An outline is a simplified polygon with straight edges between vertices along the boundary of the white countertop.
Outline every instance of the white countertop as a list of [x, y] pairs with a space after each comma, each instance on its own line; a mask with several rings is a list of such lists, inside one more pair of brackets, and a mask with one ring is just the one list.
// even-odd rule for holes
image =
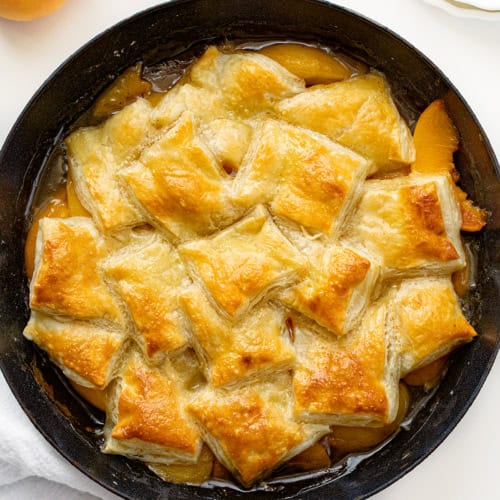
[[[500, 156], [500, 21], [485, 21], [454, 17], [419, 0], [338, 0], [337, 3], [359, 12], [390, 28], [417, 47], [440, 67], [456, 86], [478, 116], [498, 156]], [[16, 23], [0, 19], [0, 60], [1, 64], [0, 93], [0, 145], [4, 142], [6, 135], [24, 106], [43, 81], [72, 53], [93, 36], [118, 21], [140, 10], [162, 2], [151, 0], [68, 0], [67, 4], [52, 16], [29, 23]], [[500, 443], [500, 433], [497, 429], [500, 418], [500, 361], [494, 367], [478, 397], [459, 425], [436, 451], [414, 470], [395, 484], [372, 498], [379, 500], [447, 500], [500, 499], [500, 491], [497, 485]], [[0, 499], [30, 499], [59, 498], [85, 500], [94, 497], [39, 478], [29, 478], [12, 485], [0, 486]], [[102, 497], [110, 498], [109, 494], [102, 490]]]

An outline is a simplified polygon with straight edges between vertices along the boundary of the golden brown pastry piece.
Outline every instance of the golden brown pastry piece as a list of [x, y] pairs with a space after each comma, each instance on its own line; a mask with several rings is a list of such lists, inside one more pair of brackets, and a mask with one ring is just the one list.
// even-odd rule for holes
[[359, 320], [369, 302], [379, 274], [379, 266], [348, 248], [334, 245], [324, 246], [312, 246], [308, 254], [310, 265], [307, 278], [297, 285], [287, 288], [279, 295], [279, 299], [292, 308], [300, 312], [337, 335], [343, 335], [350, 331]]
[[152, 121], [155, 127], [160, 130], [171, 127], [185, 112], [191, 113], [194, 117], [197, 126], [208, 125], [215, 120], [229, 118], [228, 114], [223, 104], [222, 97], [218, 91], [189, 83], [189, 81], [185, 81], [175, 86], [165, 94], [165, 95], [152, 111], [151, 116]]
[[391, 97], [387, 81], [378, 73], [370, 73], [336, 83], [314, 86], [295, 96], [280, 102], [277, 107], [278, 113], [287, 121], [324, 134], [334, 141], [374, 161], [374, 170], [390, 170], [412, 162], [415, 158], [415, 151], [410, 130], [400, 115]]
[[151, 105], [145, 100], [139, 99], [107, 120], [103, 125], [78, 129], [65, 139], [70, 172], [75, 184], [75, 188], [83, 205], [91, 214], [95, 222], [106, 232], [142, 223], [144, 218], [121, 185], [116, 175], [121, 168], [136, 157], [149, 140]]
[[175, 250], [157, 234], [147, 234], [142, 238], [123, 248], [108, 258], [103, 265], [105, 275], [114, 285], [117, 292], [127, 305], [134, 323], [138, 342], [148, 357], [157, 357], [186, 346], [185, 327], [178, 300], [179, 291], [188, 282], [185, 270]]
[[353, 245], [363, 248], [381, 264], [384, 275], [402, 277], [428, 273], [447, 274], [465, 266], [464, 253], [460, 237], [460, 228], [461, 220], [460, 211], [454, 197], [449, 176], [409, 176], [380, 181], [367, 181], [360, 204], [346, 231], [346, 240]]
[[124, 366], [116, 383], [113, 394], [108, 399], [107, 417], [103, 452], [122, 454], [145, 461], [160, 463], [196, 463], [202, 444], [198, 430], [188, 417], [185, 410], [187, 393], [182, 390], [182, 380], [180, 375], [168, 361], [162, 366], [157, 368], [149, 367], [138, 353], [132, 352]]
[[210, 479], [214, 465], [214, 457], [207, 445], [203, 445], [196, 463], [191, 464], [168, 464], [148, 463], [146, 466], [162, 479], [170, 483], [181, 483], [200, 484]]
[[470, 341], [477, 333], [464, 317], [450, 278], [442, 278], [426, 278], [404, 281], [391, 292], [390, 299], [394, 328], [396, 332], [396, 344], [401, 360], [402, 376], [447, 354], [459, 345]]
[[260, 203], [269, 203], [272, 213], [313, 229], [334, 235], [339, 232], [345, 219], [351, 213], [360, 193], [362, 184], [370, 165], [367, 160], [320, 135], [276, 120], [265, 120], [256, 127], [252, 144], [236, 179], [234, 191], [235, 201], [245, 206], [250, 206]]
[[120, 171], [120, 176], [144, 210], [145, 214], [154, 225], [164, 228], [177, 239], [184, 240], [200, 234], [206, 234], [215, 230], [223, 223], [228, 223], [236, 217], [228, 201], [223, 181], [227, 178], [227, 174], [217, 163], [215, 159], [204, 143], [197, 136], [192, 114], [184, 113], [179, 120], [161, 139], [148, 149], [144, 150], [139, 159], [130, 166]]
[[284, 335], [285, 325], [284, 312], [268, 305], [255, 308], [239, 322], [234, 325], [217, 314], [199, 287], [193, 287], [182, 295], [182, 301], [190, 318], [192, 327], [192, 336], [191, 340], [200, 360], [208, 381], [215, 387], [231, 384], [247, 383], [249, 378], [267, 379], [278, 372], [292, 367], [295, 357], [295, 352], [288, 338]]
[[230, 316], [237, 316], [242, 314], [266, 292], [272, 288], [291, 284], [303, 271], [306, 263], [304, 258], [283, 235], [274, 224], [268, 212], [260, 205], [250, 215], [210, 239], [201, 239], [179, 246], [179, 253], [185, 258], [192, 270], [194, 275], [199, 277], [218, 305]]
[[189, 112], [192, 116], [201, 140], [205, 143], [220, 166], [228, 173], [232, 173], [238, 170], [250, 142], [252, 134], [252, 128], [251, 121], [229, 112], [225, 109], [222, 97], [217, 91], [185, 83], [171, 89], [152, 112], [152, 119], [157, 127], [168, 127], [173, 125], [185, 112]]
[[246, 117], [252, 114], [272, 109], [276, 102], [285, 97], [289, 97], [304, 90], [305, 82], [268, 57], [252, 52], [242, 51], [225, 54], [212, 45], [192, 66], [182, 81], [170, 91], [166, 98], [160, 102], [153, 114], [153, 119], [156, 126], [163, 126], [172, 123], [185, 111], [189, 109], [199, 121], [206, 123], [210, 120], [232, 116]]
[[219, 94], [227, 111], [244, 116], [272, 109], [275, 103], [284, 98], [289, 97], [304, 90], [305, 82], [271, 59], [258, 53], [241, 51], [229, 54], [223, 53], [214, 47], [209, 47], [205, 53], [193, 66], [189, 75], [189, 79], [194, 85], [209, 89]]
[[116, 323], [123, 326], [125, 322], [122, 312], [115, 298], [104, 281], [99, 266], [108, 251], [104, 241], [90, 219], [85, 217], [74, 217], [66, 219], [45, 218], [40, 221], [36, 247], [35, 268], [30, 287], [30, 306], [32, 310], [65, 317], [75, 320], [94, 320], [100, 323]]
[[125, 338], [124, 332], [95, 325], [91, 323], [71, 321], [62, 321], [40, 313], [32, 312], [30, 319], [23, 333], [25, 337], [35, 342], [38, 346], [46, 351], [54, 362], [59, 366], [66, 376], [75, 382], [86, 387], [101, 389], [105, 388], [115, 374], [116, 367], [122, 356]]
[[295, 415], [301, 420], [329, 425], [380, 425], [392, 422], [397, 413], [398, 403], [399, 360], [394, 349], [390, 331], [387, 326], [387, 306], [383, 303], [371, 306], [357, 329], [340, 339], [324, 338], [319, 334], [300, 327], [296, 328], [295, 346], [297, 351], [297, 363], [294, 374], [293, 383]]
[[291, 413], [291, 392], [289, 376], [274, 377], [272, 382], [257, 384], [231, 391], [206, 389], [188, 405], [188, 410], [195, 418], [201, 427], [203, 437], [210, 447], [219, 461], [227, 468], [245, 485], [250, 485], [266, 475], [280, 464], [307, 448], [328, 431], [328, 427], [322, 425], [300, 424], [293, 420]]

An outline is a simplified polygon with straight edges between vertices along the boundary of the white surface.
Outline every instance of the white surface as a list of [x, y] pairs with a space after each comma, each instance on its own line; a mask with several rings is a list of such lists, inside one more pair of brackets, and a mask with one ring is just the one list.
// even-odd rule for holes
[[496, 10], [500, 10], [500, 2], [497, 0], [464, 0], [463, 3], [474, 6], [478, 8], [492, 11]]
[[497, 1], [493, 2], [470, 2], [466, 3], [444, 0], [422, 0], [429, 4], [438, 7], [448, 13], [458, 17], [483, 20], [488, 21], [500, 21], [500, 2]]
[[[500, 77], [500, 23], [457, 18], [418, 0], [339, 0], [340, 4], [362, 13], [397, 32], [431, 58], [456, 85], [479, 117], [496, 151], [500, 156], [500, 99], [497, 94]], [[161, 2], [151, 0], [70, 0], [58, 13], [41, 20], [22, 24], [0, 20], [0, 59], [2, 70], [0, 82], [0, 144], [4, 139], [19, 113], [35, 91], [62, 61], [95, 34], [138, 10]], [[500, 499], [497, 483], [500, 434], [497, 429], [500, 416], [500, 363], [497, 363], [475, 403], [455, 430], [436, 451], [411, 473], [373, 498], [377, 500], [448, 500]], [[17, 407], [1, 379], [0, 384], [0, 431], [13, 419], [28, 432], [33, 434], [33, 453], [53, 455], [61, 463], [52, 479], [67, 482], [105, 498], [112, 497], [63, 462], [36, 433], [27, 419]], [[94, 497], [39, 478], [26, 478], [9, 485], [0, 485], [0, 499], [61, 498], [79, 500], [88, 500]], [[0, 457], [0, 474], [7, 469], [12, 482], [24, 476], [23, 463], [10, 459], [10, 466]]]

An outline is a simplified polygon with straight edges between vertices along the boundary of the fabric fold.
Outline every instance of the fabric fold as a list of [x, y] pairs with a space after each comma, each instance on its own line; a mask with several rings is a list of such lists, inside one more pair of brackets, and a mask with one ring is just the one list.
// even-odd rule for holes
[[76, 490], [94, 495], [104, 500], [113, 500], [119, 498], [92, 481], [76, 468], [66, 461], [42, 436], [23, 412], [7, 384], [1, 372], [0, 375], [0, 486], [8, 485], [32, 476], [39, 477], [62, 484], [66, 485]]

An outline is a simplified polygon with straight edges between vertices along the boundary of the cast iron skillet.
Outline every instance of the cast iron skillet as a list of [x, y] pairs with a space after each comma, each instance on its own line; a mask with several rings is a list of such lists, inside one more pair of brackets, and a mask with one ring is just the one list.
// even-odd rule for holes
[[[316, 0], [179, 0], [141, 13], [117, 25], [90, 42], [61, 66], [45, 83], [24, 110], [9, 136], [0, 155], [0, 225], [2, 234], [0, 246], [0, 365], [11, 388], [22, 407], [40, 431], [60, 453], [87, 475], [108, 489], [127, 498], [267, 498], [365, 498], [387, 486], [417, 465], [450, 433], [475, 398], [493, 363], [499, 344], [500, 317], [498, 313], [500, 196], [499, 168], [487, 139], [472, 112], [446, 77], [425, 57], [390, 31], [344, 9]], [[456, 159], [464, 187], [479, 204], [490, 211], [488, 226], [476, 239], [479, 255], [478, 284], [469, 308], [480, 337], [454, 355], [446, 377], [435, 394], [414, 420], [409, 431], [401, 431], [390, 443], [355, 467], [356, 457], [330, 470], [285, 481], [272, 481], [264, 488], [250, 493], [218, 486], [200, 487], [164, 483], [139, 462], [99, 453], [101, 436], [96, 430], [102, 417], [76, 398], [58, 372], [33, 345], [21, 336], [28, 317], [27, 282], [23, 267], [23, 248], [36, 184], [44, 175], [44, 163], [54, 144], [114, 76], [141, 59], [151, 63], [173, 57], [200, 43], [218, 43], [228, 39], [265, 39], [269, 38], [319, 42], [352, 55], [385, 73], [391, 84], [401, 110], [410, 122], [435, 98], [443, 96], [461, 137], [461, 147]]]

